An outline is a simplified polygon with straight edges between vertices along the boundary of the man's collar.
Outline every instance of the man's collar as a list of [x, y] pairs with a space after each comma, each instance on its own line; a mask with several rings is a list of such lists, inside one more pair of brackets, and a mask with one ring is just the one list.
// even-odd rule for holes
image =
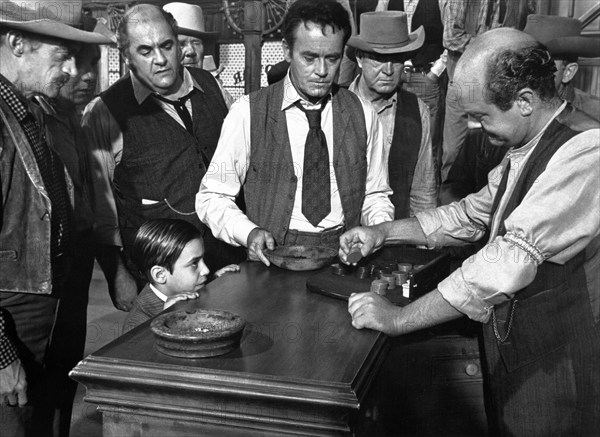
[[165, 294], [158, 290], [154, 285], [150, 284], [148, 284], [151, 290], [161, 301], [166, 302], [168, 298]]
[[[307, 101], [301, 97], [294, 86], [291, 81], [289, 70], [285, 77], [283, 85], [284, 87], [284, 91], [281, 109], [283, 111], [294, 105], [298, 100], [305, 106], [313, 107], [314, 106], [320, 106], [320, 103], [316, 105]], [[334, 91], [330, 90], [327, 98], [331, 99]]]
[[[130, 74], [135, 98], [138, 104], [140, 105], [151, 95], [155, 93], [155, 92], [142, 83], [133, 73]], [[185, 95], [189, 94], [194, 88], [204, 93], [204, 91], [191, 74], [188, 69], [182, 67], [183, 79], [180, 90], [185, 91], [180, 94]]]

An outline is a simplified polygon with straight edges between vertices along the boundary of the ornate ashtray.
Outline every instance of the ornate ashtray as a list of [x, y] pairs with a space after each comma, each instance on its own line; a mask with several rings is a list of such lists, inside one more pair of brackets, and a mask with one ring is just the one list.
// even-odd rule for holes
[[270, 262], [279, 267], [289, 270], [298, 271], [315, 270], [331, 264], [337, 256], [338, 252], [334, 249], [328, 247], [318, 246], [311, 246], [296, 245], [292, 246], [277, 246], [274, 250], [264, 249], [263, 252], [265, 256]]
[[160, 315], [151, 322], [151, 329], [155, 336], [155, 345], [158, 351], [167, 355], [184, 358], [195, 358], [210, 357], [225, 354], [238, 348], [246, 322], [240, 316], [226, 311], [198, 309], [196, 310], [181, 310]]

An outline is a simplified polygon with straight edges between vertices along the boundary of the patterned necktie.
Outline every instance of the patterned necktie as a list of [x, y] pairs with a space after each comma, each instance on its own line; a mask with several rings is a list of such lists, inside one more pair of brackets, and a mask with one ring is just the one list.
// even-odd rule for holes
[[309, 125], [309, 129], [305, 143], [303, 175], [302, 204], [302, 213], [315, 228], [331, 211], [331, 190], [329, 154], [328, 155], [327, 143], [325, 135], [321, 128], [321, 113], [326, 103], [325, 101], [319, 110], [307, 110], [297, 101], [296, 106], [306, 114]]

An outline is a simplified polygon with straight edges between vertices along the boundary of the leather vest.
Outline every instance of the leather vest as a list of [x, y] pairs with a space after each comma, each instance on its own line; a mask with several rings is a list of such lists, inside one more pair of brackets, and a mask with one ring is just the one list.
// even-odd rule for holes
[[[4, 101], [0, 98], [0, 186], [2, 197], [2, 210], [0, 230], [0, 291], [39, 294], [52, 294], [53, 276], [50, 252], [50, 218], [52, 211], [51, 203], [31, 147], [23, 129], [12, 111]], [[71, 205], [73, 205], [74, 190], [72, 181], [65, 168], [65, 179]], [[44, 119], [37, 109], [34, 114], [39, 123]]]

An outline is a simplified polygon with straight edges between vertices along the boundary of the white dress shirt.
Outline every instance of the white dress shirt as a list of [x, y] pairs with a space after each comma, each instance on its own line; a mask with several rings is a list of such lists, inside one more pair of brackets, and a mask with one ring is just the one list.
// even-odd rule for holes
[[[250, 161], [251, 145], [250, 104], [248, 97], [244, 96], [233, 104], [224, 122], [216, 151], [196, 198], [196, 209], [201, 220], [210, 227], [215, 236], [232, 245], [246, 245], [249, 233], [256, 227], [234, 203], [245, 180]], [[309, 127], [306, 115], [293, 104], [298, 101], [308, 109], [320, 108], [320, 104], [313, 105], [302, 99], [291, 82], [288, 74], [284, 80], [284, 94], [281, 110], [285, 112], [294, 168], [298, 180], [289, 228], [307, 232], [317, 232], [344, 224], [344, 218], [339, 191], [332, 162], [334, 141], [332, 104], [329, 98], [321, 115], [321, 125], [327, 141], [331, 172], [331, 211], [315, 228], [304, 216], [301, 211], [302, 187], [302, 170], [304, 159], [304, 147]], [[387, 163], [389, 148], [384, 145], [381, 127], [374, 110], [370, 104], [361, 100], [366, 123], [367, 137], [367, 175], [364, 204], [362, 210], [362, 224], [371, 225], [392, 220], [394, 210], [389, 198], [391, 191], [388, 182]]]

